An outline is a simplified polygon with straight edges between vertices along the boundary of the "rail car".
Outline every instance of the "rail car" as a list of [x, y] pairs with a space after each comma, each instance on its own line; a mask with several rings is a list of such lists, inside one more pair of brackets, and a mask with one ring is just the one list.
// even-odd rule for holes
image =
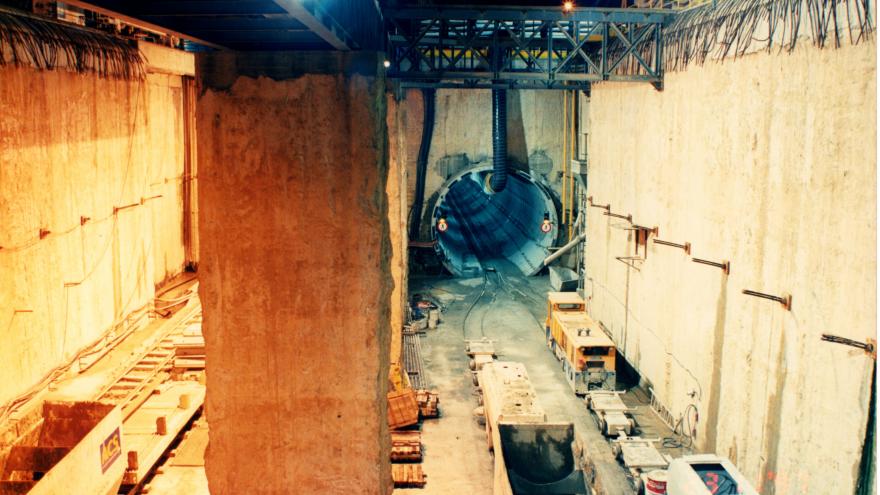
[[576, 394], [581, 395], [585, 394], [591, 389], [615, 390], [616, 384], [616, 348], [614, 343], [605, 333], [585, 312], [573, 310], [569, 311], [551, 311], [547, 328], [547, 344], [556, 357], [560, 360], [568, 382]]
[[557, 494], [586, 495], [591, 492], [584, 471], [586, 461], [583, 456], [584, 448], [577, 438], [573, 422], [549, 422], [530, 381], [524, 364], [516, 362], [500, 362], [494, 360], [485, 364], [476, 372], [483, 405], [488, 445], [494, 452], [494, 477], [493, 495], [540, 495]]

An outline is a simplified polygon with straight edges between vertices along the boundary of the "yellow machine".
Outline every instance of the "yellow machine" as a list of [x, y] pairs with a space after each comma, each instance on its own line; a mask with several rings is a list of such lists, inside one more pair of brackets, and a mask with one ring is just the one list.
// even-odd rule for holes
[[553, 353], [561, 362], [568, 381], [576, 394], [585, 394], [592, 388], [614, 390], [616, 383], [616, 349], [614, 343], [604, 332], [583, 310], [564, 309], [578, 304], [571, 296], [565, 302], [555, 292], [548, 295], [548, 307], [549, 313], [547, 329], [547, 343]]
[[545, 322], [545, 327], [548, 339], [550, 334], [550, 324], [552, 316], [555, 312], [560, 312], [585, 313], [585, 301], [577, 292], [548, 292], [548, 297], [547, 316]]

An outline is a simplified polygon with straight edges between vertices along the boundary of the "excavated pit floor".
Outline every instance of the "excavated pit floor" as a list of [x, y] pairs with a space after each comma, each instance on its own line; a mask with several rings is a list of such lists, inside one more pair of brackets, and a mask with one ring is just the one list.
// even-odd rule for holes
[[[426, 330], [421, 342], [425, 377], [430, 388], [440, 392], [440, 419], [425, 420], [422, 426], [424, 449], [423, 467], [429, 483], [422, 489], [396, 489], [395, 493], [492, 495], [492, 454], [488, 451], [484, 429], [475, 419], [472, 412], [478, 405], [464, 348], [464, 340], [485, 337], [494, 340], [499, 359], [524, 363], [539, 399], [550, 421], [572, 421], [596, 470], [601, 493], [623, 495], [635, 493], [623, 469], [612, 454], [610, 444], [601, 434], [581, 398], [575, 396], [565, 379], [560, 364], [546, 347], [543, 331], [543, 322], [546, 310], [546, 292], [550, 290], [548, 276], [523, 277], [517, 268], [502, 261], [493, 261], [484, 278], [411, 277], [410, 291], [434, 300], [442, 306], [441, 322], [436, 330]], [[669, 436], [669, 431], [649, 409], [642, 391], [633, 388], [623, 396], [625, 404], [636, 409], [634, 416], [646, 438]], [[677, 454], [673, 451], [663, 449], [664, 453]]]

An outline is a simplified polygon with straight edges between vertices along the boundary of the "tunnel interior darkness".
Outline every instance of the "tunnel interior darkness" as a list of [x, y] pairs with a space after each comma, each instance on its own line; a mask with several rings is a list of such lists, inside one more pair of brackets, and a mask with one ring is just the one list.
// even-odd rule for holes
[[541, 270], [543, 261], [558, 234], [556, 209], [550, 192], [524, 172], [510, 172], [505, 190], [493, 194], [488, 186], [492, 166], [470, 168], [453, 176], [442, 186], [433, 211], [432, 235], [437, 242], [435, 247], [446, 268], [455, 276], [472, 277], [482, 274], [482, 266], [495, 260], [508, 260], [526, 275], [533, 275]]

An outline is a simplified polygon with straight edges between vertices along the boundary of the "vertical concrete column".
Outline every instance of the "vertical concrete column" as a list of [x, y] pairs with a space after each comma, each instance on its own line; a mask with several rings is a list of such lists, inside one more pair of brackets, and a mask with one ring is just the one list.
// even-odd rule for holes
[[201, 92], [198, 103], [200, 276], [207, 358], [207, 417], [211, 430], [206, 462], [211, 494], [295, 494], [338, 493], [383, 494], [391, 491], [386, 410], [390, 326], [391, 248], [388, 223], [386, 102], [380, 58], [371, 53], [217, 53], [199, 59]]

